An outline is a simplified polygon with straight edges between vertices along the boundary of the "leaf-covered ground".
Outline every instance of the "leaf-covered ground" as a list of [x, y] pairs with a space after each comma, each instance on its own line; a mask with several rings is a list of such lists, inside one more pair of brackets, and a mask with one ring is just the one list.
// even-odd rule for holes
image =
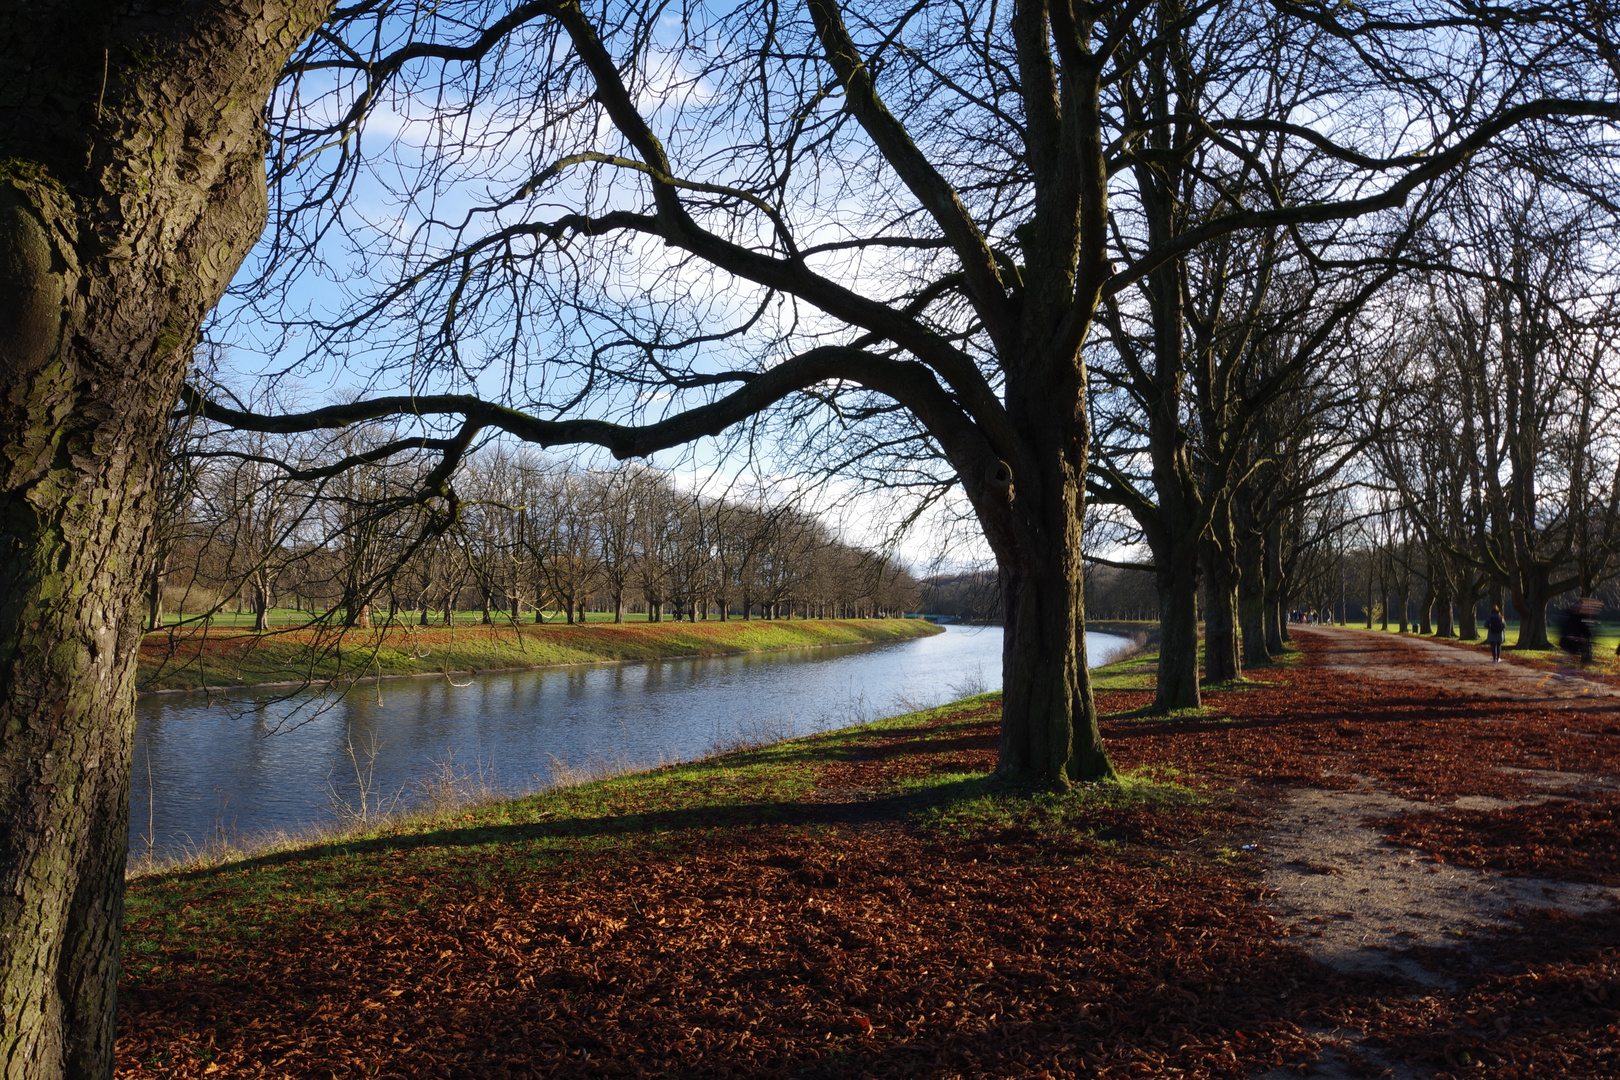
[[[1296, 786], [1345, 787], [1358, 775], [1432, 808], [1386, 823], [1401, 842], [1450, 861], [1539, 876], [1609, 881], [1620, 840], [1602, 788], [1488, 814], [1449, 806], [1457, 794], [1539, 799], [1538, 772], [1620, 776], [1615, 712], [1494, 702], [1351, 679], [1323, 664], [1322, 643], [1308, 637], [1304, 662], [1253, 672], [1254, 682], [1210, 693], [1205, 716], [1141, 719], [1141, 691], [1103, 691], [1110, 748], [1129, 781], [1060, 795], [1001, 787], [985, 777], [995, 762], [997, 702], [989, 697], [876, 725], [479, 810], [409, 832], [132, 885], [128, 910], [119, 1076], [700, 1077], [1254, 1076], [1326, 1066], [1373, 1077], [1395, 1064], [1423, 1076], [1620, 1076], [1620, 918], [1525, 912], [1510, 930], [1421, 957], [1452, 989], [1338, 974], [1312, 961], [1266, 908], [1263, 886], [1241, 848], [1275, 794]], [[1354, 1048], [1323, 1051], [1350, 1032]]]

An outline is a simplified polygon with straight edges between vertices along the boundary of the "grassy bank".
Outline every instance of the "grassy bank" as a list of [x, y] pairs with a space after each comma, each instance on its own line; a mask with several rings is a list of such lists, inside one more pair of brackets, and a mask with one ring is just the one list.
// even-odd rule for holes
[[[1267, 805], [1300, 789], [1343, 790], [1350, 774], [1424, 808], [1392, 822], [1434, 861], [1620, 885], [1610, 793], [1532, 802], [1531, 769], [1614, 775], [1620, 756], [1609, 715], [1482, 700], [1412, 683], [1398, 695], [1314, 661], [1327, 642], [1301, 634], [1302, 662], [1277, 666], [1263, 683], [1210, 690], [1207, 716], [1169, 720], [1143, 716], [1138, 661], [1100, 673], [1103, 730], [1125, 782], [1057, 790], [996, 780], [999, 702], [993, 694], [869, 725], [505, 801], [455, 805], [327, 841], [139, 878], [128, 889], [119, 1007], [118, 1080], [252, 1076], [320, 1080], [334, 1076], [564, 1078], [722, 1076], [783, 1079], [1176, 1076], [1225, 1080], [1314, 1070], [1451, 1077], [1466, 1075], [1614, 1077], [1613, 973], [1620, 958], [1620, 920], [1612, 910], [1553, 918], [1523, 910], [1502, 928], [1469, 927], [1467, 948], [1409, 953], [1448, 988], [1335, 970], [1295, 946], [1328, 933], [1365, 934], [1355, 911], [1275, 908]], [[1507, 812], [1464, 809], [1462, 794], [1487, 794]]]
[[[1077, 980], [1140, 978], [1140, 955], [1165, 951], [1163, 929], [1119, 916], [1146, 891], [1222, 913], [1243, 902], [1249, 886], [1165, 863], [1158, 828], [1195, 836], [1227, 814], [1157, 768], [1064, 795], [1004, 785], [992, 779], [999, 703], [992, 694], [835, 733], [389, 825], [383, 830], [222, 866], [152, 876], [130, 883], [120, 1010], [119, 1076], [127, 1078], [251, 1075], [752, 1076], [888, 1076], [941, 1054], [1019, 1068], [1019, 1045], [993, 1050], [1003, 1028], [1025, 1029]], [[1063, 1018], [1072, 1029], [1144, 1046], [1162, 1014]], [[1073, 902], [1107, 914], [1098, 929], [1073, 924]], [[1151, 858], [1122, 852], [1150, 831]], [[1271, 1023], [1261, 1045], [1274, 1050], [1284, 1026]], [[1089, 947], [1083, 965], [1070, 945], [1082, 931]], [[1158, 960], [1144, 990], [1165, 981]], [[1245, 932], [1265, 930], [1258, 918], [1242, 917]], [[1044, 971], [1037, 951], [1063, 964]], [[1255, 951], [1232, 941], [1233, 959]]]
[[217, 629], [150, 633], [141, 646], [139, 686], [142, 691], [183, 690], [352, 678], [470, 673], [588, 663], [724, 655], [822, 646], [890, 642], [938, 634], [942, 629], [920, 620], [731, 621], [623, 624], [418, 627], [397, 625], [373, 630], [351, 630], [342, 635], [322, 630], [282, 630], [263, 634]]

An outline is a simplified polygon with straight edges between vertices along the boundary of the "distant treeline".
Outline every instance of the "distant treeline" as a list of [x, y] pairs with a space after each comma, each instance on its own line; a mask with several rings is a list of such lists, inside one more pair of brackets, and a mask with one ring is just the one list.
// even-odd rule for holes
[[359, 466], [330, 476], [308, 467], [297, 443], [258, 436], [216, 436], [205, 453], [180, 453], [166, 476], [165, 506], [148, 580], [148, 626], [161, 627], [170, 613], [203, 613], [232, 607], [255, 615], [255, 626], [269, 629], [272, 610], [289, 608], [331, 621], [367, 626], [377, 618], [451, 622], [454, 611], [479, 611], [486, 622], [557, 614], [571, 624], [589, 611], [663, 618], [883, 617], [918, 607], [919, 585], [901, 565], [842, 541], [818, 518], [758, 487], [722, 498], [681, 491], [665, 473], [639, 464], [588, 470], [530, 451], [494, 446], [468, 456], [443, 498], [425, 503], [413, 495], [424, 485], [398, 466]]
[[[1159, 616], [1157, 588], [1152, 572], [1097, 565], [1088, 567], [1084, 585], [1087, 618], [1103, 620], [1156, 620]], [[929, 576], [921, 580], [920, 591], [922, 609], [930, 613], [948, 615], [967, 620], [996, 621], [1002, 618], [1002, 598], [996, 571], [982, 570]]]

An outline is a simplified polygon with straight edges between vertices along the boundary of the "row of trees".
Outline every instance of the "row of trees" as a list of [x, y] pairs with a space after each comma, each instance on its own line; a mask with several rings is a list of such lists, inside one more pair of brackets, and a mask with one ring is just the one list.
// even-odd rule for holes
[[[589, 442], [627, 459], [704, 438], [770, 436], [804, 467], [877, 479], [920, 505], [957, 486], [995, 558], [1006, 633], [1000, 769], [1061, 784], [1112, 776], [1083, 662], [1084, 588], [1088, 500], [1150, 553], [1164, 627], [1158, 708], [1198, 704], [1196, 620], [1202, 606], [1214, 678], [1280, 645], [1280, 612], [1337, 513], [1330, 503], [1370, 439], [1432, 422], [1415, 365], [1408, 395], [1373, 360], [1405, 355], [1429, 296], [1422, 274], [1511, 292], [1517, 314], [1533, 276], [1478, 271], [1456, 249], [1475, 176], [1558, 191], [1598, 235], [1619, 197], [1611, 124], [1620, 117], [1620, 28], [1611, 5], [1578, 0], [1482, 5], [1461, 0], [1148, 0], [932, 4], [882, 0], [741, 0], [723, 5], [483, 0], [82, 5], [40, 0], [0, 7], [0, 644], [0, 821], [0, 988], [7, 1073], [19, 1077], [104, 1076], [111, 1062], [134, 667], [158, 497], [160, 432], [178, 394], [187, 412], [265, 436], [332, 432], [298, 478], [337, 493], [346, 542], [446, 535], [473, 497], [457, 470], [494, 430], [542, 447]], [[262, 233], [232, 309], [272, 383], [332, 385], [336, 361], [362, 390], [321, 409], [248, 408], [184, 381], [202, 325]], [[1503, 484], [1503, 514], [1433, 535], [1521, 584], [1527, 602], [1569, 578], [1543, 486], [1503, 468], [1480, 487]], [[355, 558], [339, 606], [359, 611], [382, 571]], [[400, 427], [382, 444], [344, 445], [343, 435], [383, 419]], [[1573, 539], [1566, 560], [1601, 579], [1595, 547]], [[1417, 516], [1421, 483], [1384, 483]], [[1471, 325], [1438, 288], [1450, 325]], [[1510, 439], [1506, 458], [1548, 444]]]
[[1456, 177], [1370, 252], [1364, 242], [1303, 249], [1283, 234], [1209, 246], [1132, 309], [1106, 310], [1105, 333], [1089, 351], [1097, 432], [1091, 485], [1094, 501], [1113, 510], [1091, 539], [1140, 544], [1151, 554], [1166, 642], [1182, 641], [1178, 660], [1161, 663], [1159, 701], [1165, 708], [1194, 702], [1197, 672], [1185, 659], [1198, 615], [1205, 621], [1208, 679], [1225, 680], [1277, 651], [1281, 613], [1293, 606], [1375, 609], [1422, 612], [1416, 624], [1444, 635], [1476, 636], [1476, 607], [1487, 597], [1520, 616], [1520, 647], [1546, 648], [1549, 603], [1562, 596], [1593, 596], [1620, 571], [1620, 316], [1614, 290], [1620, 263], [1604, 216], [1525, 169], [1498, 163]]
[[1368, 375], [1387, 388], [1380, 401], [1384, 413], [1368, 455], [1368, 490], [1357, 545], [1368, 552], [1376, 605], [1419, 612], [1419, 625], [1445, 635], [1475, 636], [1475, 607], [1483, 596], [1520, 616], [1519, 647], [1547, 648], [1549, 603], [1564, 594], [1593, 597], [1620, 572], [1620, 308], [1615, 291], [1616, 254], [1610, 232], [1588, 212], [1521, 174], [1471, 177], [1471, 198], [1446, 220], [1444, 264], [1426, 268], [1412, 283], [1411, 317], [1399, 352]]
[[664, 472], [638, 465], [589, 470], [521, 448], [497, 444], [467, 457], [455, 514], [436, 517], [390, 497], [401, 487], [400, 465], [358, 466], [327, 477], [313, 464], [326, 448], [290, 440], [217, 432], [187, 440], [175, 458], [147, 590], [148, 627], [161, 627], [170, 611], [204, 616], [230, 603], [254, 613], [256, 629], [269, 630], [273, 607], [307, 610], [307, 619], [370, 626], [374, 618], [451, 622], [455, 611], [475, 610], [485, 623], [553, 612], [570, 625], [590, 611], [610, 612], [617, 623], [632, 609], [650, 620], [772, 617], [883, 617], [916, 607], [917, 585], [904, 568], [877, 554], [842, 542], [816, 517], [759, 489], [729, 498], [682, 492]]

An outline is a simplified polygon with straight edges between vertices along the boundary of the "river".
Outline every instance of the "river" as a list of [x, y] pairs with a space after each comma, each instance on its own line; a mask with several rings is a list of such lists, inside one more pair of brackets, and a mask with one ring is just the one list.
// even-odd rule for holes
[[[387, 680], [358, 685], [340, 699], [270, 690], [233, 692], [226, 700], [197, 694], [145, 696], [137, 703], [129, 841], [134, 853], [172, 856], [327, 823], [469, 791], [516, 794], [594, 773], [696, 758], [741, 743], [775, 741], [904, 712], [1000, 687], [1002, 629], [950, 626], [944, 634], [898, 643], [486, 674], [452, 683], [444, 678]], [[1129, 642], [1109, 635], [1090, 634], [1087, 651], [1094, 665], [1104, 663]]]

